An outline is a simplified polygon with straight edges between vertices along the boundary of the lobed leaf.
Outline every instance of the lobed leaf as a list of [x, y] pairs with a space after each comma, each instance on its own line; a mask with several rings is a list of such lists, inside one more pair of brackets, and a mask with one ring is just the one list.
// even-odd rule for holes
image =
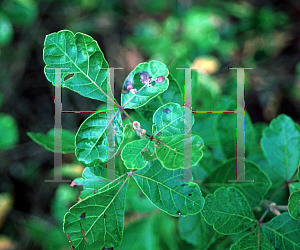
[[238, 188], [244, 195], [249, 203], [250, 207], [253, 208], [259, 205], [262, 200], [264, 196], [268, 191], [272, 184], [270, 180], [266, 174], [262, 171], [258, 165], [253, 162], [246, 160], [245, 163], [245, 180], [254, 180], [254, 182], [227, 182], [230, 180], [236, 180], [236, 159], [232, 158], [224, 162], [217, 167], [209, 176], [202, 185], [205, 187], [209, 187], [213, 193], [217, 188], [222, 187], [229, 187], [229, 186]]
[[[148, 63], [142, 63], [137, 66], [127, 77], [124, 82], [123, 90], [121, 94], [121, 104], [123, 107], [125, 103], [126, 104], [125, 108], [132, 109], [138, 108], [144, 105], [153, 98], [163, 92], [168, 88], [169, 84], [169, 80], [167, 77], [169, 72], [165, 64], [157, 61], [151, 61]], [[142, 88], [146, 83], [147, 87]], [[137, 93], [132, 90], [136, 89]]]
[[[83, 189], [81, 192], [79, 198], [84, 199], [88, 197], [97, 193], [102, 192], [118, 184], [118, 181], [112, 182], [107, 181], [107, 170], [105, 164], [104, 164], [100, 166], [91, 167], [87, 167], [83, 170], [82, 177], [83, 178], [78, 178], [74, 180], [71, 184], [71, 186], [79, 185], [83, 185]], [[123, 177], [118, 177], [116, 173], [115, 178], [115, 180], [118, 180]]]
[[[40, 133], [28, 132], [27, 135], [35, 142], [42, 146], [46, 149], [52, 152], [56, 152], [54, 148], [54, 143], [55, 129], [50, 129], [47, 133], [47, 134]], [[60, 152], [64, 154], [68, 153], [72, 153], [75, 152], [75, 133], [72, 132], [64, 129], [61, 129], [62, 147], [62, 152]]]
[[234, 187], [220, 187], [212, 194], [207, 195], [205, 199], [205, 204], [201, 213], [205, 220], [209, 225], [213, 225], [214, 229], [218, 232], [222, 234], [234, 234], [242, 232], [255, 225], [257, 222], [245, 197], [240, 190]]
[[127, 186], [127, 181], [123, 182], [118, 182], [118, 184], [104, 192], [96, 194], [85, 199], [70, 208], [69, 212], [65, 215], [63, 228], [65, 233], [67, 233], [71, 244], [75, 250], [84, 250], [87, 244], [91, 244], [97, 241], [100, 248], [110, 248], [112, 247], [117, 248], [120, 244], [123, 236], [124, 218], [125, 198]]
[[261, 140], [261, 146], [264, 153], [273, 171], [279, 176], [287, 180], [291, 178], [297, 169], [300, 159], [300, 153], [299, 149], [300, 145], [300, 132], [295, 125], [292, 119], [286, 115], [282, 114], [276, 118], [272, 120], [269, 126], [263, 132], [263, 136]]
[[[92, 167], [97, 165], [108, 160], [107, 157], [107, 113], [95, 113], [87, 118], [80, 126], [76, 135], [75, 142], [76, 149], [75, 154], [78, 159], [83, 165]], [[121, 116], [119, 112], [114, 118], [115, 122], [114, 124], [115, 136], [115, 152], [116, 154], [124, 137], [121, 122]]]
[[145, 160], [143, 156], [145, 153], [144, 149], [145, 150], [148, 146], [150, 144], [150, 140], [148, 139], [139, 139], [141, 140], [136, 140], [129, 143], [125, 145], [121, 153], [122, 160], [123, 160], [125, 165], [128, 169], [132, 169], [132, 168], [136, 169], [140, 169], [146, 166], [147, 164], [147, 160]]
[[296, 191], [295, 191], [290, 195], [288, 203], [288, 210], [291, 217], [297, 220], [300, 220], [300, 190]]
[[203, 207], [204, 201], [199, 186], [195, 183], [190, 182], [188, 183], [177, 181], [184, 179], [184, 169], [174, 170], [169, 170], [164, 168], [158, 159], [148, 163], [148, 164], [145, 168], [135, 171], [132, 176], [135, 180], [143, 192], [152, 202], [156, 206], [167, 213], [173, 216], [185, 216], [189, 214], [198, 214]]
[[270, 242], [275, 248], [282, 250], [300, 250], [300, 221], [294, 219], [290, 216], [288, 212], [285, 212], [275, 217], [270, 221], [266, 223], [262, 226], [263, 231]]
[[256, 230], [246, 235], [240, 239], [234, 244], [231, 246], [230, 250], [258, 250], [256, 249], [263, 250], [275, 250], [275, 249], [271, 244], [262, 231], [260, 231], [259, 237], [259, 241], [258, 238], [258, 231], [256, 227]]
[[61, 31], [49, 34], [45, 37], [43, 56], [46, 65], [44, 70], [46, 78], [55, 86], [55, 72], [54, 68], [64, 68], [61, 75], [62, 79], [61, 83], [61, 87], [66, 87], [78, 93], [83, 96], [102, 101], [107, 102], [107, 96], [103, 93], [107, 93], [107, 72], [108, 64], [104, 57], [104, 56], [97, 43], [93, 38], [85, 34], [79, 32], [74, 35], [70, 30], [62, 30]]

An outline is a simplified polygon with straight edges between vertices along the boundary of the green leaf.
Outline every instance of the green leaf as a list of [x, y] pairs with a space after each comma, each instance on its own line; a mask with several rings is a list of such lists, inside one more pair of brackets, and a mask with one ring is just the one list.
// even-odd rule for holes
[[300, 159], [300, 153], [299, 149], [300, 145], [300, 133], [296, 126], [291, 118], [283, 114], [281, 114], [276, 118], [272, 120], [269, 126], [263, 132], [263, 136], [261, 140], [261, 146], [264, 153], [272, 169], [270, 171], [274, 172], [279, 176], [287, 180], [291, 178], [297, 169]]
[[169, 81], [169, 85], [168, 89], [156, 97], [152, 99], [143, 106], [139, 108], [136, 109], [137, 112], [147, 120], [152, 120], [154, 114], [157, 109], [161, 106], [166, 104], [170, 102], [175, 102], [179, 104], [179, 105], [183, 105], [183, 96], [181, 92], [181, 90], [175, 78], [173, 78], [171, 74], [168, 77]]
[[[49, 68], [69, 68], [67, 69], [62, 69], [61, 86], [68, 88], [78, 93], [83, 96], [102, 101], [107, 102], [107, 97], [98, 89], [100, 88], [107, 94], [107, 72], [108, 64], [104, 57], [104, 56], [97, 43], [92, 37], [78, 32], [74, 35], [70, 30], [63, 30], [56, 33], [52, 33], [46, 36], [44, 47], [44, 52], [43, 57], [46, 64], [44, 71], [47, 79], [55, 86], [55, 70]], [[73, 76], [66, 80], [65, 76]]]
[[[223, 152], [227, 159], [229, 159], [236, 156], [236, 140], [237, 118], [237, 114], [233, 113], [221, 113], [216, 120], [215, 128], [217, 136]], [[253, 149], [256, 144], [256, 132], [251, 121], [251, 119], [247, 112], [245, 114], [245, 155], [247, 156], [252, 148]], [[232, 101], [224, 110], [236, 110], [237, 106], [236, 101]]]
[[[185, 129], [185, 124], [184, 120], [186, 111], [191, 112], [187, 107], [183, 107], [176, 103], [168, 103], [157, 109], [153, 116], [153, 121], [154, 123], [152, 129], [153, 135], [157, 135], [154, 138], [159, 140], [159, 147], [156, 147], [155, 150], [157, 157], [161, 162], [165, 168], [172, 169], [184, 168], [184, 154], [186, 155], [189, 153], [184, 151]], [[192, 140], [188, 142], [192, 142], [192, 151], [191, 155], [192, 159], [192, 165], [195, 165], [201, 158], [203, 154], [201, 150], [203, 146], [203, 141], [200, 137], [196, 135], [192, 135]], [[191, 126], [192, 126], [194, 122], [193, 116], [191, 116]], [[187, 128], [189, 131], [191, 127]]]
[[118, 184], [107, 190], [101, 193], [96, 194], [85, 199], [73, 206], [65, 216], [64, 221], [64, 232], [67, 233], [74, 250], [84, 250], [87, 244], [91, 244], [97, 241], [99, 242], [99, 247], [104, 248], [110, 248], [112, 247], [117, 248], [120, 244], [122, 239], [124, 223], [124, 219], [125, 197], [128, 183], [126, 182], [118, 182]]
[[3, 113], [0, 113], [0, 151], [3, 150], [7, 150], [12, 148], [17, 144], [19, 139], [19, 135], [18, 126], [16, 121], [11, 115]]
[[159, 235], [155, 234], [153, 231], [153, 218], [151, 217], [146, 217], [148, 218], [143, 218], [139, 220], [129, 224], [128, 227], [126, 225], [124, 232], [124, 237], [120, 246], [117, 250], [139, 249], [147, 250], [160, 249], [159, 246]]
[[[55, 129], [50, 129], [47, 133], [47, 134], [40, 133], [28, 132], [27, 134], [33, 141], [42, 146], [46, 149], [52, 152], [55, 152], [54, 147], [54, 141]], [[75, 151], [75, 133], [72, 132], [68, 130], [62, 129], [61, 128], [62, 148], [62, 152], [63, 154], [76, 152]]]
[[[184, 161], [185, 157], [189, 152], [186, 150], [184, 150], [185, 139], [183, 133], [178, 135], [161, 137], [159, 147], [155, 147], [156, 156], [160, 161], [165, 168], [173, 170], [180, 168], [184, 168]], [[203, 155], [202, 148], [204, 144], [202, 139], [197, 135], [192, 135], [192, 138], [191, 142], [192, 152], [190, 152], [191, 157], [192, 165], [193, 166], [199, 162]]]
[[[81, 125], [76, 135], [75, 142], [76, 149], [75, 153], [77, 157], [79, 162], [86, 166], [94, 166], [107, 161], [107, 113], [95, 113], [87, 118]], [[124, 137], [122, 128], [121, 123], [121, 116], [119, 112], [115, 117], [114, 127], [115, 133], [115, 152], [116, 154]]]
[[283, 250], [300, 250], [300, 225], [299, 221], [294, 219], [290, 216], [288, 212], [285, 212], [275, 217], [270, 221], [261, 226], [266, 236], [273, 246], [278, 249]]
[[296, 191], [300, 190], [300, 183], [298, 182], [293, 182], [288, 185], [289, 186], [289, 190], [290, 194], [294, 192], [295, 191]]
[[158, 160], [151, 161], [146, 167], [135, 172], [134, 172], [132, 176], [135, 180], [143, 192], [152, 202], [156, 206], [167, 213], [174, 216], [185, 216], [189, 214], [196, 214], [203, 208], [204, 202], [199, 186], [195, 183], [188, 183], [176, 181], [177, 180], [184, 180], [184, 169], [174, 170], [166, 170]]
[[146, 166], [147, 165], [147, 161], [143, 158], [143, 154], [145, 154], [145, 150], [150, 142], [150, 140], [148, 139], [143, 139], [139, 140], [136, 140], [129, 143], [125, 145], [122, 151], [121, 156], [124, 163], [127, 168], [130, 169], [134, 168], [135, 169], [140, 169]]
[[262, 200], [264, 196], [268, 191], [272, 184], [270, 180], [264, 172], [260, 168], [257, 164], [247, 160], [245, 162], [245, 180], [254, 180], [254, 182], [227, 182], [230, 180], [236, 180], [236, 159], [232, 158], [224, 162], [217, 167], [209, 176], [202, 185], [207, 188], [208, 186], [213, 193], [218, 187], [229, 187], [229, 186], [238, 188], [244, 195], [249, 203], [250, 207], [253, 208], [259, 205]]
[[[262, 231], [260, 231], [259, 238], [259, 243], [258, 242], [258, 231], [256, 227], [256, 230], [246, 235], [240, 239], [233, 245], [231, 246], [230, 250], [258, 250], [256, 249], [263, 250], [275, 250], [274, 248], [266, 237]], [[259, 245], [259, 247], [258, 248], [258, 243]]]
[[[175, 103], [168, 103], [158, 108], [160, 109], [157, 109], [153, 116], [153, 126], [152, 130], [153, 134], [160, 132], [160, 136], [162, 137], [171, 136], [179, 134], [184, 134], [185, 124], [184, 120], [185, 118], [185, 114], [186, 110], [190, 112], [192, 111], [187, 108], [188, 107], [183, 107], [179, 104]], [[194, 118], [192, 114], [191, 119], [191, 127], [194, 123]]]
[[[127, 77], [124, 82], [123, 90], [121, 94], [121, 103], [122, 107], [127, 102], [125, 108], [134, 109], [140, 107], [144, 105], [153, 98], [163, 92], [168, 88], [169, 84], [169, 80], [167, 77], [169, 73], [168, 69], [163, 63], [156, 61], [151, 61], [148, 63], [142, 63], [137, 66]], [[138, 90], [136, 94], [130, 90], [128, 86], [131, 86], [132, 88]], [[146, 84], [146, 87], [142, 87]], [[152, 86], [148, 85], [151, 84]]]
[[296, 191], [295, 191], [290, 195], [288, 203], [288, 210], [291, 217], [297, 220], [299, 220], [300, 218], [300, 190]]
[[133, 178], [130, 178], [129, 181], [128, 188], [126, 196], [126, 208], [125, 212], [149, 213], [150, 212], [156, 209], [157, 209], [157, 207], [153, 205], [153, 203], [146, 197], [137, 184]]
[[213, 227], [207, 224], [204, 219], [200, 212], [197, 214], [179, 218], [178, 227], [179, 234], [181, 238], [187, 242], [192, 244], [200, 249], [206, 249], [206, 247], [209, 243], [218, 233], [214, 231]]
[[[82, 177], [84, 178], [78, 178], [74, 180], [71, 184], [71, 186], [79, 185], [83, 185], [83, 189], [81, 192], [79, 198], [84, 199], [91, 195], [93, 195], [97, 193], [105, 191], [109, 186], [110, 188], [114, 185], [108, 181], [107, 180], [107, 170], [105, 164], [104, 164], [100, 166], [91, 167], [87, 167], [83, 170]], [[116, 180], [120, 179], [120, 176], [119, 179], [116, 173], [115, 177], [115, 181]], [[115, 182], [116, 185], [119, 182]]]
[[7, 45], [9, 45], [13, 37], [14, 32], [12, 24], [10, 20], [6, 15], [6, 14], [1, 11], [0, 12], [0, 47]]
[[3, 0], [0, 8], [4, 11], [6, 12], [10, 19], [15, 25], [24, 27], [25, 26], [32, 25], [38, 16], [39, 12], [39, 7], [36, 0], [11, 0], [8, 2], [4, 1]]
[[222, 234], [234, 234], [242, 232], [255, 225], [257, 222], [245, 197], [241, 191], [234, 187], [220, 187], [212, 194], [207, 195], [205, 199], [205, 204], [203, 210], [201, 211], [202, 215], [207, 223], [213, 226], [216, 231]]

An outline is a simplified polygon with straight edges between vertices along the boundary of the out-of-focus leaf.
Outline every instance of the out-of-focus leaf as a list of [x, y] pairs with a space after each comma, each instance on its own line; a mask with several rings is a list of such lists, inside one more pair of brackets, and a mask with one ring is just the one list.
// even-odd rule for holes
[[15, 119], [10, 115], [8, 114], [0, 113], [0, 151], [3, 150], [7, 150], [13, 148], [17, 143], [19, 139], [19, 133], [17, 123]]
[[[13, 28], [11, 22], [7, 16], [1, 11], [0, 12], [0, 47], [3, 46], [10, 44], [11, 41], [13, 37], [13, 32], [14, 34]], [[0, 105], [1, 107], [1, 103], [0, 101]]]
[[[55, 130], [56, 129], [52, 129], [47, 132], [47, 134], [40, 133], [28, 132], [27, 134], [33, 141], [42, 146], [46, 149], [52, 152], [56, 152], [54, 148]], [[62, 147], [62, 152], [60, 152], [64, 154], [68, 153], [72, 153], [75, 152], [75, 133], [72, 132], [64, 129], [61, 129]], [[57, 128], [58, 133], [60, 132], [59, 128], [58, 130]]]
[[178, 227], [179, 232], [181, 239], [182, 239], [196, 246], [201, 249], [206, 249], [206, 247], [212, 239], [211, 238], [217, 236], [215, 235], [219, 234], [214, 231], [213, 227], [206, 223], [201, 213], [197, 214], [179, 218]]
[[300, 132], [295, 125], [292, 119], [286, 115], [282, 114], [276, 118], [272, 120], [269, 126], [263, 132], [263, 136], [261, 140], [261, 146], [264, 153], [271, 167], [270, 171], [283, 178], [287, 181], [291, 178], [297, 169], [300, 159]]

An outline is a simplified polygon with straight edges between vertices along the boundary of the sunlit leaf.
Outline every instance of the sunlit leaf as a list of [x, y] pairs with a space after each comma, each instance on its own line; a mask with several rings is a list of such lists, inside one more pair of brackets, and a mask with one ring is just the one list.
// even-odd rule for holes
[[93, 38], [85, 34], [79, 32], [74, 35], [70, 30], [63, 30], [56, 33], [52, 33], [46, 36], [44, 47], [44, 52], [43, 57], [46, 64], [45, 69], [45, 74], [48, 80], [55, 86], [55, 70], [52, 68], [62, 68], [61, 73], [61, 86], [68, 88], [78, 93], [83, 96], [107, 102], [107, 98], [104, 93], [100, 91], [99, 87], [107, 94], [107, 72], [108, 64], [104, 57], [104, 56], [97, 43]]
[[144, 149], [145, 150], [150, 142], [149, 139], [143, 139], [139, 140], [136, 140], [129, 143], [125, 145], [122, 151], [121, 156], [124, 161], [125, 166], [129, 169], [140, 169], [146, 166], [147, 165], [147, 161], [146, 161], [143, 156], [145, 153]]
[[[107, 113], [95, 113], [86, 119], [81, 125], [76, 135], [75, 142], [76, 149], [75, 153], [78, 159], [83, 165], [88, 166], [94, 166], [103, 162], [107, 161]], [[119, 112], [114, 119], [115, 120], [114, 124], [115, 136], [115, 154], [117, 152], [123, 139], [123, 129], [121, 125], [121, 116]]]
[[121, 182], [104, 192], [96, 194], [85, 199], [74, 205], [65, 216], [64, 221], [64, 232], [67, 233], [74, 250], [84, 250], [87, 244], [91, 244], [97, 241], [99, 242], [99, 248], [107, 247], [107, 248], [120, 246], [123, 234], [124, 220], [125, 197], [127, 186], [127, 182]]
[[[121, 94], [121, 105], [126, 104], [125, 108], [134, 109], [140, 107], [144, 105], [153, 98], [163, 92], [168, 88], [169, 84], [169, 80], [167, 77], [169, 73], [168, 69], [163, 63], [156, 61], [151, 61], [148, 63], [142, 63], [137, 66], [127, 77], [124, 82], [123, 90]], [[142, 89], [141, 89], [144, 85], [148, 85]]]

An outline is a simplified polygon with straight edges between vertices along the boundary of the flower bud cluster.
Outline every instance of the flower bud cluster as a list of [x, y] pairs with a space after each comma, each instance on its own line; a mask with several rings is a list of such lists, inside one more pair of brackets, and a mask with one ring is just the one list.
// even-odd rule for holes
[[139, 136], [143, 139], [144, 139], [146, 134], [146, 130], [145, 129], [141, 129], [140, 124], [138, 121], [134, 121], [133, 124], [133, 130], [135, 130], [138, 136]]

